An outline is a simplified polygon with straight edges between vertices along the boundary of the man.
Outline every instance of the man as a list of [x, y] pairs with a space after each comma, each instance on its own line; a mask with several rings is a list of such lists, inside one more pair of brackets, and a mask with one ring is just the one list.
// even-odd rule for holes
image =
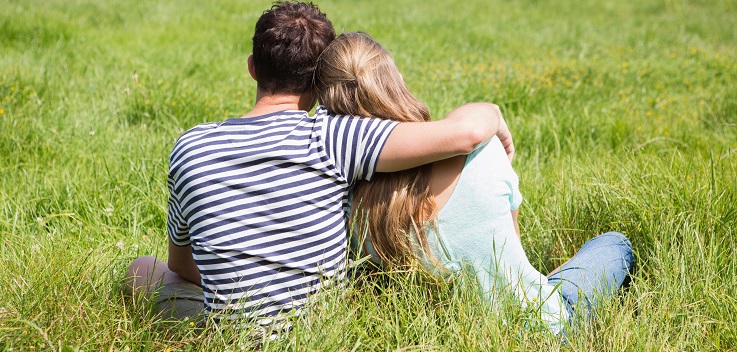
[[309, 296], [328, 283], [339, 281], [344, 277], [347, 235], [343, 206], [351, 186], [358, 180], [370, 180], [374, 173], [398, 171], [449, 157], [468, 153], [497, 134], [505, 144], [510, 158], [513, 152], [511, 137], [496, 106], [482, 103], [463, 105], [441, 121], [422, 123], [398, 123], [386, 120], [343, 116], [308, 115], [315, 102], [312, 79], [317, 57], [336, 36], [329, 20], [313, 4], [286, 2], [277, 3], [258, 19], [253, 40], [253, 53], [248, 59], [248, 71], [258, 84], [255, 107], [243, 117], [197, 126], [183, 134], [176, 143], [171, 154], [168, 186], [170, 191], [168, 219], [169, 247], [168, 265], [151, 257], [138, 258], [130, 265], [127, 276], [131, 293], [157, 293], [158, 311], [176, 318], [192, 316], [205, 308], [205, 313], [220, 318], [254, 318], [269, 317], [301, 307]]

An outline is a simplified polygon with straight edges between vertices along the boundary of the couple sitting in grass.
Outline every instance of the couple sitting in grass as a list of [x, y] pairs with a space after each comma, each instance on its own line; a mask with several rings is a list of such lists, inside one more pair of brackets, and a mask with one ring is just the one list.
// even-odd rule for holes
[[[518, 179], [510, 164], [514, 151], [511, 136], [498, 109], [494, 104], [474, 103], [460, 106], [441, 120], [431, 122], [427, 108], [410, 94], [391, 56], [376, 42], [364, 33], [345, 33], [337, 37], [329, 20], [312, 4], [287, 2], [276, 4], [258, 19], [247, 69], [258, 84], [255, 108], [242, 117], [199, 125], [182, 134], [172, 149], [168, 179], [170, 193], [168, 217], [169, 257], [167, 264], [151, 257], [140, 257], [130, 265], [126, 279], [132, 294], [150, 295], [161, 315], [178, 319], [205, 315], [212, 319], [249, 319], [267, 324], [282, 313], [300, 309], [324, 285], [345, 280], [349, 244], [383, 267], [413, 266], [416, 262], [435, 272], [470, 272], [492, 308], [501, 295], [512, 294], [525, 307], [536, 308], [553, 333], [558, 333], [576, 311], [587, 312], [621, 286], [634, 260], [630, 244], [621, 233], [607, 233], [588, 241], [574, 257], [547, 277], [530, 264], [521, 245], [517, 223], [517, 209], [522, 199], [518, 189]], [[313, 116], [308, 113], [318, 99], [320, 105]]]

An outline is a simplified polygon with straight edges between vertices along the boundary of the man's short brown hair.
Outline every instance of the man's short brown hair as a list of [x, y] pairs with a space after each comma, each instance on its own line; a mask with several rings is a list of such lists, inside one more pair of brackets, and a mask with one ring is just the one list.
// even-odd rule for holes
[[257, 22], [253, 39], [253, 58], [257, 80], [259, 88], [273, 94], [299, 94], [312, 90], [313, 86], [313, 76], [317, 59], [326, 46], [335, 38], [335, 32], [332, 24], [316, 5], [309, 3], [288, 1], [284, 2], [275, 2], [271, 9], [264, 12]]

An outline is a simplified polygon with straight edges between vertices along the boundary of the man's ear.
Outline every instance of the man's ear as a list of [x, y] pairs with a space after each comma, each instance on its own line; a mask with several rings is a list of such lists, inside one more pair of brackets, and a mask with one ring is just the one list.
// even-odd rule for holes
[[248, 69], [249, 73], [254, 80], [258, 82], [257, 78], [254, 64], [253, 55], [249, 55], [247, 62]]

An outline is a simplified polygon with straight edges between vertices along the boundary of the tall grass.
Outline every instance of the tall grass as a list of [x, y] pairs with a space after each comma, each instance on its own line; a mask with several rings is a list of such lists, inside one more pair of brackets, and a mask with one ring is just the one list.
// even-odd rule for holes
[[141, 254], [165, 257], [166, 174], [169, 150], [180, 133], [197, 123], [239, 116], [251, 108], [256, 90], [245, 69], [253, 25], [269, 1], [26, 1], [0, 0], [0, 193], [0, 350], [227, 350], [257, 348], [268, 350], [730, 350], [737, 344], [737, 88], [737, 3], [728, 0], [615, 2], [467, 1], [318, 2], [339, 30], [365, 30], [390, 49], [411, 89], [438, 117], [463, 102], [481, 100], [499, 103], [513, 132], [518, 152], [515, 164], [524, 197], [520, 220], [525, 248], [534, 266], [546, 273], [566, 259], [591, 236], [614, 229], [628, 234], [634, 245], [638, 264], [630, 288], [600, 309], [597, 319], [569, 335], [565, 342], [529, 327], [529, 314], [510, 304], [491, 310], [475, 293], [473, 285], [437, 282], [414, 272], [375, 273], [316, 296], [311, 309], [296, 319], [293, 331], [274, 341], [256, 339], [229, 326], [201, 331], [186, 323], [170, 326], [156, 322], [148, 313], [146, 303], [124, 299], [121, 290], [123, 272], [130, 261]]

